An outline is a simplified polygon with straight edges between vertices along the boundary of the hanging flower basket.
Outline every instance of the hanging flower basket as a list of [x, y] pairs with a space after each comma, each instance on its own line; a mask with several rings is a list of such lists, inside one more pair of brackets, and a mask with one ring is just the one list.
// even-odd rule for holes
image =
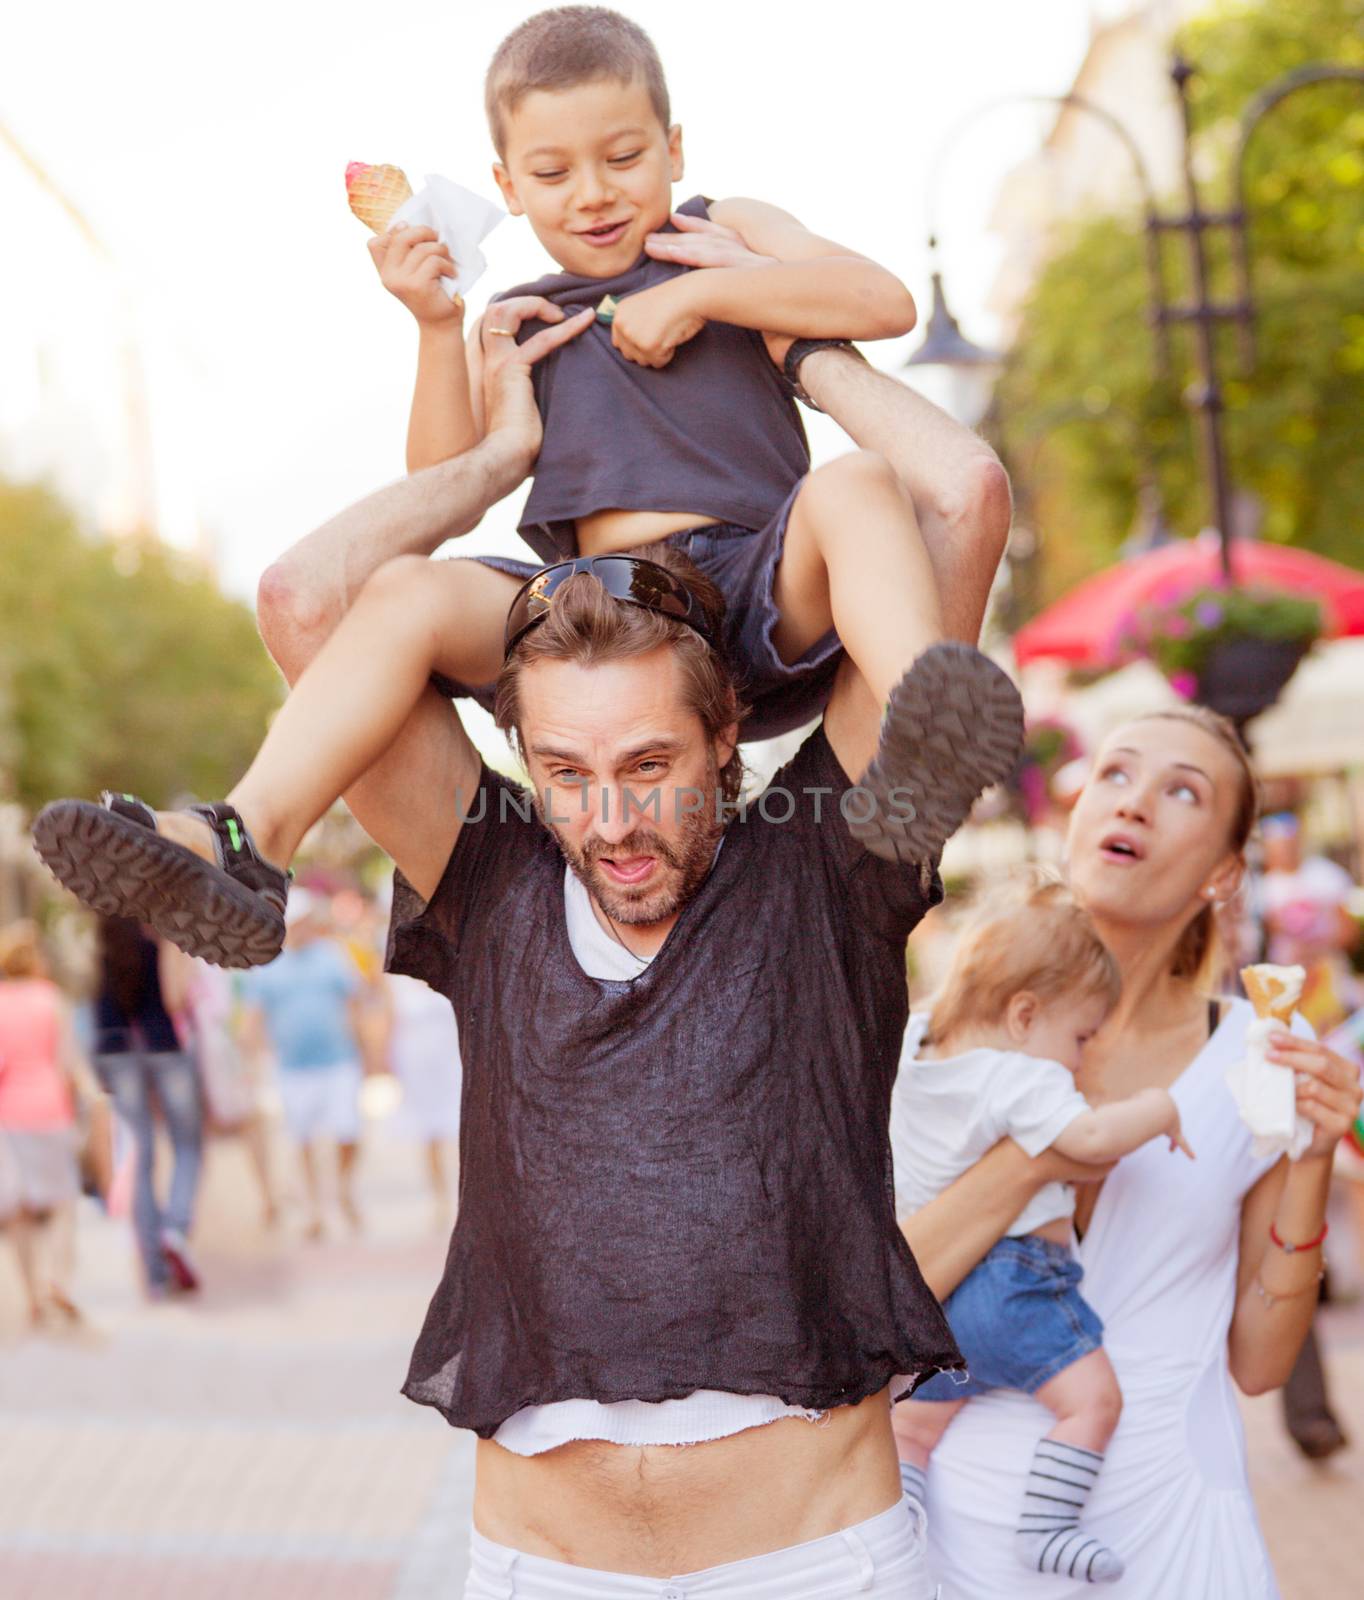
[[1149, 606], [1129, 619], [1124, 631], [1121, 649], [1122, 659], [1150, 658], [1179, 694], [1243, 723], [1264, 711], [1278, 698], [1322, 630], [1321, 606], [1311, 598], [1274, 590], [1204, 587], [1161, 606]]
[[1051, 784], [1057, 773], [1082, 753], [1082, 747], [1073, 729], [1065, 722], [1051, 717], [1029, 721], [1018, 765], [1007, 783], [1016, 814], [1030, 827], [1036, 827], [1046, 814], [1051, 801]]
[[1287, 685], [1310, 646], [1311, 641], [1236, 636], [1218, 642], [1208, 654], [1197, 675], [1196, 701], [1240, 723], [1251, 719], [1274, 704]]

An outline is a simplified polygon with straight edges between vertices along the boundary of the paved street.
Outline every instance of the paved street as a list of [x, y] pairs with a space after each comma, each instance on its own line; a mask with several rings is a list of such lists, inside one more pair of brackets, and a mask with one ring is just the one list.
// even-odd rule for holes
[[444, 1249], [408, 1148], [380, 1137], [371, 1139], [361, 1192], [367, 1201], [366, 1234], [351, 1242], [336, 1223], [326, 1243], [305, 1246], [287, 1223], [279, 1237], [260, 1228], [243, 1150], [231, 1140], [212, 1144], [197, 1236], [207, 1285], [200, 1297], [149, 1307], [137, 1294], [127, 1230], [90, 1210], [82, 1220], [80, 1298], [97, 1332], [77, 1339], [16, 1339], [13, 1290], [6, 1275], [0, 1301], [11, 1320], [0, 1340], [0, 1595], [6, 1600], [158, 1600], [162, 1597], [361, 1600], [430, 1600], [460, 1593], [471, 1482], [472, 1445], [435, 1415], [398, 1395], [413, 1336], [440, 1268]]
[[[136, 1291], [126, 1229], [88, 1209], [81, 1226], [81, 1297], [96, 1331], [77, 1339], [20, 1338], [10, 1261], [0, 1258], [0, 1590], [3, 1600], [181, 1600], [276, 1600], [437, 1600], [458, 1595], [464, 1566], [472, 1454], [468, 1441], [398, 1395], [408, 1351], [444, 1252], [411, 1155], [379, 1130], [371, 1135], [364, 1174], [368, 1224], [363, 1238], [305, 1246], [288, 1227], [277, 1237], [259, 1228], [243, 1152], [229, 1140], [212, 1145], [199, 1236], [208, 1285], [199, 1300], [144, 1306]], [[1308, 1467], [1284, 1439], [1274, 1396], [1246, 1405], [1258, 1495], [1287, 1600], [1335, 1600], [1358, 1592], [1357, 1528], [1364, 1497], [1364, 1451], [1357, 1445], [1324, 1470]], [[1334, 1314], [1326, 1332], [1340, 1406], [1354, 1438], [1364, 1442], [1364, 1312], [1352, 1307]]]

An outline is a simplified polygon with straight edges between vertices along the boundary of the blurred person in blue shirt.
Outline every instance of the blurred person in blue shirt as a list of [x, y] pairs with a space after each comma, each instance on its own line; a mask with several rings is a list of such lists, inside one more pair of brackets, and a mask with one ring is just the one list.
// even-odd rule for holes
[[258, 1049], [269, 1048], [276, 1059], [278, 1088], [285, 1124], [299, 1151], [307, 1192], [309, 1239], [321, 1238], [324, 1231], [319, 1164], [319, 1141], [332, 1140], [337, 1147], [337, 1184], [340, 1209], [352, 1229], [359, 1230], [361, 1218], [354, 1191], [361, 1128], [360, 1093], [363, 1071], [358, 1025], [364, 981], [351, 958], [328, 931], [324, 905], [306, 891], [296, 889], [289, 899], [286, 947], [272, 963], [247, 973], [243, 993], [248, 1041]]

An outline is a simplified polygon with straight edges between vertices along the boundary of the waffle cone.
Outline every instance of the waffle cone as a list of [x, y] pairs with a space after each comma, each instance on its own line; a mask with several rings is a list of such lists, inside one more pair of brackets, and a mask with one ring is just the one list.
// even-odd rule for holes
[[395, 213], [411, 196], [413, 191], [406, 176], [400, 168], [388, 164], [370, 165], [353, 162], [347, 170], [346, 181], [349, 205], [352, 212], [374, 232], [381, 233], [387, 229]]
[[1242, 968], [1240, 974], [1246, 993], [1254, 1008], [1257, 1018], [1274, 1020], [1287, 1024], [1300, 997], [1304, 974], [1301, 968], [1281, 967], [1263, 963]]

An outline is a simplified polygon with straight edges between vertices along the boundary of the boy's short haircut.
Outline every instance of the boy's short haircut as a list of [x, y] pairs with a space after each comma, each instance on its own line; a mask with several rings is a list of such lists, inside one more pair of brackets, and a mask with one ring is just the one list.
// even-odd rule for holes
[[946, 980], [931, 1006], [931, 1038], [939, 1044], [966, 1025], [1000, 1023], [1014, 994], [1030, 991], [1043, 1005], [1061, 1000], [1102, 999], [1111, 1013], [1121, 994], [1121, 976], [1116, 960], [1101, 939], [1089, 915], [1069, 887], [1055, 874], [1034, 868], [1015, 877], [1007, 887], [984, 898], [957, 944]]
[[671, 125], [670, 102], [660, 58], [648, 34], [633, 21], [606, 7], [572, 5], [543, 11], [527, 19], [509, 34], [497, 48], [485, 78], [485, 104], [492, 138], [499, 157], [505, 155], [505, 118], [530, 92], [563, 90], [584, 83], [610, 78], [626, 84], [640, 78], [647, 88], [653, 108], [665, 130]]

